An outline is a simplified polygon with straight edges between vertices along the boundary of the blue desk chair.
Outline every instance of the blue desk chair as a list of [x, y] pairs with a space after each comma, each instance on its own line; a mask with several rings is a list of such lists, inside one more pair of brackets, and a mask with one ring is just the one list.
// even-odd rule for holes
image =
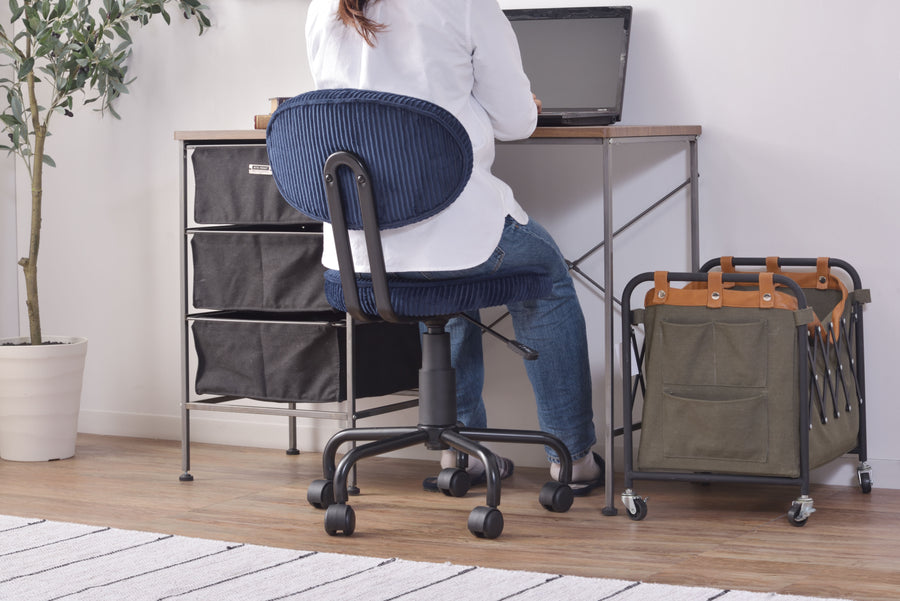
[[[461, 313], [547, 295], [552, 285], [546, 276], [527, 272], [504, 276], [422, 281], [405, 279], [385, 271], [380, 231], [420, 221], [443, 210], [457, 198], [471, 175], [473, 159], [470, 139], [459, 121], [439, 106], [414, 98], [372, 91], [341, 89], [309, 92], [284, 102], [271, 117], [267, 132], [268, 154], [277, 186], [288, 203], [305, 214], [332, 224], [340, 269], [325, 272], [325, 292], [330, 304], [361, 322], [378, 319], [397, 323], [424, 322], [419, 391], [419, 425], [411, 427], [348, 428], [330, 438], [322, 454], [324, 479], [313, 482], [306, 497], [313, 506], [325, 509], [325, 530], [330, 534], [352, 534], [355, 528], [355, 513], [348, 503], [347, 480], [353, 466], [361, 459], [420, 444], [431, 450], [456, 449], [459, 467], [442, 470], [437, 479], [439, 489], [449, 496], [465, 496], [469, 486], [465, 455], [477, 456], [486, 466], [486, 506], [476, 507], [469, 516], [468, 527], [477, 537], [496, 538], [503, 530], [503, 518], [499, 508], [501, 487], [497, 459], [481, 442], [508, 442], [546, 445], [555, 450], [561, 460], [561, 482], [547, 482], [538, 498], [547, 511], [566, 512], [572, 504], [570, 453], [557, 437], [536, 431], [467, 428], [457, 422], [455, 373], [450, 361], [450, 336], [445, 330], [448, 319]], [[363, 230], [372, 273], [355, 273], [348, 231]], [[538, 353], [514, 341], [506, 341], [528, 360]], [[336, 452], [345, 441], [355, 445], [336, 465]]]

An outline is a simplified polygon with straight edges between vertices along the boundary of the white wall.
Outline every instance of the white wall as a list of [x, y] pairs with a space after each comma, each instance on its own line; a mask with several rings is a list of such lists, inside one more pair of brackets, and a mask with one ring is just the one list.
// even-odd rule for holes
[[[624, 119], [627, 124], [701, 124], [705, 130], [700, 140], [701, 257], [735, 255], [838, 256], [855, 265], [874, 294], [866, 312], [870, 450], [878, 486], [900, 487], [900, 445], [894, 435], [898, 413], [890, 396], [892, 341], [900, 320], [888, 299], [897, 292], [900, 273], [888, 245], [900, 225], [896, 214], [900, 121], [900, 42], [892, 28], [900, 19], [900, 3], [876, 0], [851, 5], [837, 0], [679, 0], [631, 0], [635, 10]], [[46, 332], [86, 336], [91, 340], [80, 425], [83, 432], [179, 438], [178, 150], [173, 130], [250, 128], [252, 115], [267, 110], [267, 97], [298, 93], [310, 87], [303, 46], [304, 0], [211, 0], [214, 28], [199, 39], [190, 24], [156, 25], [137, 33], [132, 72], [139, 78], [118, 105], [122, 122], [81, 109], [74, 119], [57, 121], [49, 150], [59, 166], [47, 175], [41, 288]], [[602, 232], [595, 149], [581, 147], [517, 146], [499, 150], [497, 171], [510, 181], [525, 206], [556, 234], [566, 254], [578, 254]], [[650, 269], [681, 270], [687, 266], [684, 198], [616, 242], [616, 293], [632, 275]], [[664, 145], [615, 150], [616, 226], [631, 217], [645, 199], [662, 195], [684, 171], [684, 156]], [[487, 340], [489, 379], [485, 393], [493, 425], [535, 427], [533, 400], [518, 360]], [[285, 426], [254, 417], [212, 414], [194, 418], [195, 440], [280, 447]], [[584, 286], [580, 291], [589, 323], [598, 427], [602, 425], [603, 375], [601, 297]], [[817, 473], [818, 480], [848, 483], [852, 471], [844, 468]], [[564, 0], [505, 0], [503, 7], [572, 4]], [[24, 242], [25, 185], [18, 185], [20, 248]], [[541, 464], [540, 450], [511, 452], [522, 463]], [[327, 424], [302, 448], [311, 449], [331, 431]], [[600, 257], [585, 264], [592, 276], [603, 277]], [[3, 262], [15, 260], [0, 243]], [[5, 321], [11, 309], [0, 304]]]
[[[19, 336], [17, 315], [18, 297], [16, 274], [18, 267], [16, 263], [16, 190], [15, 163], [13, 158], [0, 153], [0, 338]], [[0, 5], [0, 22], [7, 23], [11, 14], [8, 5]], [[8, 69], [3, 68], [3, 77], [8, 77]]]

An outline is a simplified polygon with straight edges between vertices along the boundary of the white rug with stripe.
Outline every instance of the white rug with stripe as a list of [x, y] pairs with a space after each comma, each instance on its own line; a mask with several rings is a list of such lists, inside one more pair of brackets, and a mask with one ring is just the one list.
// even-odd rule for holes
[[675, 586], [609, 579], [600, 579], [454, 565], [293, 550], [0, 515], [0, 601], [94, 600], [99, 601], [160, 601], [164, 600], [255, 601], [295, 600], [336, 601], [358, 600], [365, 601], [412, 600], [445, 601], [655, 601], [800, 601], [814, 598], [708, 588]]

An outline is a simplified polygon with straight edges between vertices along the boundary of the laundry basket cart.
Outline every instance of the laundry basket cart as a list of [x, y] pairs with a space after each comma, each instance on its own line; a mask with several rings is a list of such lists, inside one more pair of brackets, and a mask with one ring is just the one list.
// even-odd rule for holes
[[[647, 516], [647, 502], [634, 491], [634, 480], [656, 480], [800, 485], [800, 493], [786, 514], [791, 524], [802, 527], [814, 510], [809, 493], [809, 470], [849, 453], [859, 456], [858, 477], [862, 493], [870, 493], [873, 482], [866, 452], [862, 304], [869, 302], [869, 291], [862, 288], [857, 271], [839, 259], [722, 258], [707, 262], [698, 273], [644, 273], [630, 280], [622, 295], [622, 357], [623, 383], [624, 491], [621, 498], [631, 519], [640, 520]], [[651, 282], [643, 308], [631, 310], [631, 297], [638, 285]], [[641, 421], [634, 422], [636, 399], [643, 399]], [[635, 462], [633, 430], [641, 431]]]

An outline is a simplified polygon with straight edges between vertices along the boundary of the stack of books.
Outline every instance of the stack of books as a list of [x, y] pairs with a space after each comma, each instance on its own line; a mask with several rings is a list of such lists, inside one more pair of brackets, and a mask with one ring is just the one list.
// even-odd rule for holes
[[260, 114], [254, 115], [253, 124], [254, 129], [266, 129], [271, 115], [278, 107], [281, 103], [290, 98], [291, 97], [275, 97], [269, 99], [270, 103], [270, 111], [266, 114]]

